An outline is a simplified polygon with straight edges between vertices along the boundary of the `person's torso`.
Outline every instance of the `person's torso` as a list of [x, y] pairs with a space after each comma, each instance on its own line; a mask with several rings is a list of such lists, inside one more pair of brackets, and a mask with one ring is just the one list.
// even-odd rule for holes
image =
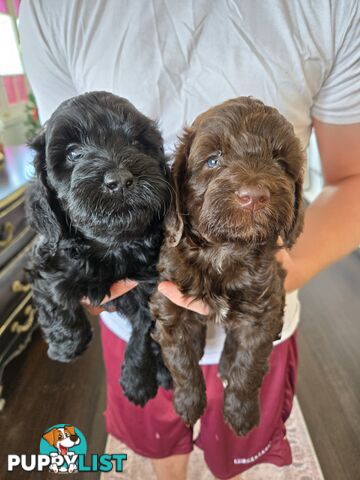
[[[64, 0], [56, 3], [56, 7], [47, 19], [49, 28], [53, 34], [48, 40], [49, 48], [59, 52], [59, 62], [67, 67], [77, 94], [95, 90], [106, 90], [127, 98], [141, 111], [151, 118], [159, 120], [167, 151], [172, 150], [183, 127], [191, 123], [198, 114], [227, 99], [249, 94], [278, 109], [294, 126], [295, 131], [305, 149], [309, 140], [311, 129], [311, 110], [315, 98], [331, 68], [333, 51], [333, 10], [330, 2], [323, 0], [316, 2], [302, 2], [246, 0], [228, 2], [220, 0], [174, 1], [170, 2], [165, 0], [144, 1], [115, 0], [83, 2]], [[206, 351], [201, 363], [217, 363], [221, 352], [225, 334], [221, 327], [215, 325], [208, 328]], [[299, 303], [296, 292], [287, 296], [282, 341], [290, 336], [296, 327], [299, 316]], [[128, 340], [131, 332], [130, 325], [118, 315], [105, 313], [104, 319], [109, 327], [124, 340]]]
[[[251, 95], [279, 109], [292, 123], [304, 146], [308, 143], [311, 127], [311, 109], [314, 97], [320, 88], [331, 62], [329, 55], [323, 44], [331, 48], [330, 27], [330, 9], [315, 7], [312, 2], [290, 2], [285, 1], [267, 2], [256, 0], [230, 2], [209, 0], [170, 2], [163, 0], [130, 2], [126, 0], [93, 1], [89, 2], [63, 2], [57, 13], [58, 21], [66, 16], [66, 26], [60, 34], [66, 37], [61, 42], [64, 57], [77, 93], [94, 90], [106, 90], [127, 98], [140, 110], [151, 118], [159, 119], [167, 148], [172, 148], [183, 126], [192, 122], [197, 115], [208, 108], [227, 99], [243, 95]], [[55, 14], [51, 20], [56, 21]]]

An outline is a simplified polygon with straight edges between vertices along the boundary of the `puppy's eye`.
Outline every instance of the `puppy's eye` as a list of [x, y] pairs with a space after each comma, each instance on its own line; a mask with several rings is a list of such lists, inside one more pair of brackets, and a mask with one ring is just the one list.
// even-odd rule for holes
[[284, 158], [284, 152], [282, 148], [273, 148], [272, 153], [273, 158], [279, 167], [286, 173], [288, 173], [288, 165]]
[[140, 141], [136, 139], [135, 139], [131, 141], [130, 144], [132, 146], [140, 147], [141, 145]]
[[280, 158], [278, 159], [276, 159], [276, 161], [279, 166], [285, 173], [289, 173], [288, 169], [288, 165], [286, 161]]
[[66, 154], [66, 158], [71, 162], [75, 162], [77, 160], [81, 157], [81, 154], [79, 150], [73, 147], [69, 147], [67, 150]]
[[210, 168], [215, 168], [219, 166], [220, 166], [220, 152], [215, 155], [211, 155], [207, 160], [207, 166]]

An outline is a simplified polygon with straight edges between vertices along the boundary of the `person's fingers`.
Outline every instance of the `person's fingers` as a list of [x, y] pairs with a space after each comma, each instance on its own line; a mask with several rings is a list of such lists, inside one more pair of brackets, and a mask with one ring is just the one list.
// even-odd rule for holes
[[178, 288], [176, 284], [168, 281], [164, 281], [159, 283], [158, 288], [159, 292], [161, 293], [174, 303], [182, 307], [193, 311], [202, 315], [208, 315], [209, 311], [208, 305], [204, 302], [200, 300], [196, 300], [192, 297], [188, 297], [183, 295]]
[[286, 269], [289, 257], [289, 254], [287, 250], [285, 249], [281, 249], [276, 252], [276, 258], [282, 265], [285, 269]]
[[284, 242], [281, 236], [279, 235], [277, 239], [277, 245], [280, 246], [284, 246]]
[[302, 269], [296, 266], [298, 265], [292, 256], [288, 249], [284, 248], [277, 252], [276, 257], [277, 260], [285, 271], [286, 275], [284, 282], [284, 287], [287, 294], [298, 288], [302, 286]]
[[127, 280], [122, 280], [113, 284], [111, 287], [109, 296], [105, 296], [101, 302], [100, 306], [96, 306], [91, 305], [90, 301], [86, 296], [81, 300], [81, 304], [93, 315], [98, 315], [105, 310], [101, 306], [106, 303], [113, 299], [125, 294], [126, 293], [137, 286], [137, 282], [132, 280], [126, 279]]
[[133, 280], [125, 279], [127, 280], [122, 280], [113, 284], [111, 287], [109, 296], [105, 296], [101, 303], [101, 305], [102, 305], [108, 302], [113, 299], [125, 294], [126, 293], [137, 286], [138, 284], [139, 283]]

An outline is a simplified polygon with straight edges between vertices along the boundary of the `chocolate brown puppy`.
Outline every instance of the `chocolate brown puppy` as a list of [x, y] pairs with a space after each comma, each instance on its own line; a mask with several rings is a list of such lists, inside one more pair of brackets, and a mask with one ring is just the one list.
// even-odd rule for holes
[[268, 360], [274, 341], [280, 336], [285, 302], [284, 282], [285, 272], [277, 261], [275, 255], [279, 248], [277, 242], [280, 236], [285, 247], [291, 248], [301, 231], [303, 222], [303, 205], [302, 194], [304, 154], [291, 124], [274, 108], [264, 105], [261, 101], [241, 96], [217, 106], [200, 115], [184, 133], [178, 146], [172, 171], [172, 179], [176, 197], [166, 219], [166, 240], [161, 250], [159, 269], [161, 278], [175, 282], [183, 293], [204, 301], [210, 306], [210, 315], [203, 316], [178, 306], [157, 292], [152, 299], [151, 311], [156, 320], [156, 328], [153, 337], [160, 343], [164, 360], [173, 378], [175, 409], [187, 424], [194, 424], [206, 407], [205, 381], [198, 363], [204, 351], [207, 322], [220, 322], [226, 330], [226, 339], [219, 365], [219, 372], [224, 385], [224, 419], [237, 435], [244, 435], [259, 423], [259, 408], [258, 393], [268, 366]]

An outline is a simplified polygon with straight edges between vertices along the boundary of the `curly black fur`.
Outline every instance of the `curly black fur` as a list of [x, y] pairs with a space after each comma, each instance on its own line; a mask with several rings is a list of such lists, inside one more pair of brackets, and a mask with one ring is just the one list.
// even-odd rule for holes
[[99, 304], [114, 282], [126, 278], [138, 280], [138, 287], [105, 305], [127, 315], [133, 329], [122, 368], [121, 384], [127, 397], [136, 404], [143, 405], [156, 394], [159, 385], [170, 389], [171, 377], [163, 364], [159, 345], [149, 336], [154, 324], [147, 304], [157, 281], [156, 264], [163, 237], [162, 222], [170, 200], [169, 175], [164, 154], [162, 137], [155, 123], [137, 111], [130, 102], [106, 92], [91, 92], [63, 102], [53, 114], [43, 130], [30, 145], [36, 152], [35, 160], [36, 178], [29, 189], [28, 202], [28, 214], [31, 224], [38, 234], [32, 253], [32, 262], [29, 269], [33, 285], [34, 301], [38, 311], [38, 320], [49, 347], [48, 355], [53, 359], [65, 362], [73, 360], [85, 350], [92, 337], [91, 326], [79, 302], [86, 295], [95, 306]]

